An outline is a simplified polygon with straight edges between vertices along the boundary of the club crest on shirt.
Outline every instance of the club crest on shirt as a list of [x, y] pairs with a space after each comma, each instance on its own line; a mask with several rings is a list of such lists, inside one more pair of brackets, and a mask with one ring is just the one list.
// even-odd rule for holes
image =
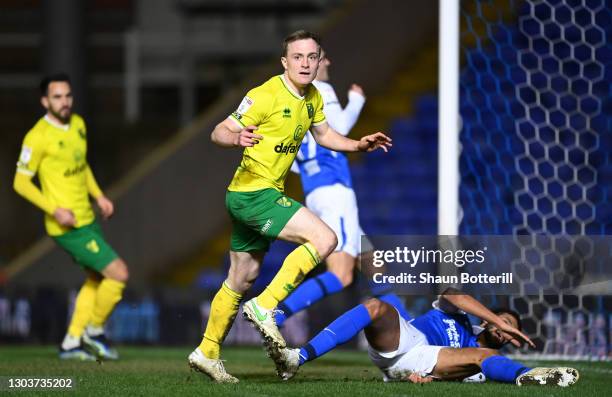
[[83, 158], [84, 157], [82, 152], [78, 149], [73, 152], [73, 157], [75, 161], [76, 162], [80, 162]]
[[86, 131], [84, 129], [80, 128], [79, 127], [78, 132], [79, 135], [82, 139], [86, 139]]
[[314, 116], [314, 108], [312, 104], [313, 103], [308, 102], [306, 105], [307, 110], [308, 114], [308, 117], [312, 119]]
[[293, 139], [296, 141], [301, 141], [303, 137], [303, 127], [302, 125], [298, 125], [295, 130], [294, 132]]

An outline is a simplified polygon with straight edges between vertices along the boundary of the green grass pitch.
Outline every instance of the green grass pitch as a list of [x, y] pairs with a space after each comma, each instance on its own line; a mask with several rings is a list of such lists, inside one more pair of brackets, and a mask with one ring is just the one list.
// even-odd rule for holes
[[[117, 395], [148, 396], [312, 396], [430, 396], [443, 397], [476, 396], [496, 397], [503, 396], [608, 396], [612, 387], [612, 363], [590, 362], [577, 362], [555, 363], [575, 367], [582, 373], [578, 384], [568, 388], [536, 387], [518, 387], [511, 385], [493, 383], [479, 384], [466, 384], [442, 382], [423, 385], [416, 385], [405, 383], [383, 383], [378, 371], [368, 360], [367, 353], [354, 351], [336, 351], [314, 362], [306, 364], [292, 381], [283, 382], [276, 378], [272, 363], [261, 348], [226, 348], [223, 353], [227, 370], [241, 380], [238, 385], [216, 385], [200, 374], [189, 370], [186, 358], [191, 348], [120, 347], [121, 360], [116, 362], [72, 362], [60, 361], [56, 355], [56, 348], [48, 346], [0, 346], [0, 375], [6, 384], [6, 376], [27, 376], [32, 377], [55, 376], [75, 378], [76, 388], [72, 391], [63, 392], [51, 391], [18, 391], [13, 393], [21, 396], [47, 394], [88, 395], [113, 396]], [[542, 367], [553, 363], [539, 363]], [[5, 394], [5, 388], [0, 394]]]

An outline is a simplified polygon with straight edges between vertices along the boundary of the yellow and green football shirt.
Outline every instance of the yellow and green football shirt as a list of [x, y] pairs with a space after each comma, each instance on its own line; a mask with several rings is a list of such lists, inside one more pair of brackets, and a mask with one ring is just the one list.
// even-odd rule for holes
[[[17, 166], [17, 172], [31, 176], [38, 175], [43, 195], [55, 206], [70, 209], [75, 215], [77, 228], [91, 223], [96, 219], [89, 200], [88, 177], [93, 178], [86, 159], [87, 151], [87, 136], [85, 123], [80, 116], [73, 114], [67, 126], [58, 125], [45, 116], [39, 120], [31, 130], [26, 134]], [[66, 233], [69, 229], [63, 227], [49, 214], [45, 214], [45, 221], [46, 230], [49, 235], [54, 236]]]
[[292, 90], [285, 80], [283, 74], [272, 78], [263, 84], [249, 91], [236, 111], [228, 117], [243, 127], [251, 125], [259, 126], [255, 133], [264, 137], [258, 144], [244, 149], [242, 160], [228, 188], [231, 191], [247, 192], [270, 188], [283, 192], [285, 179], [296, 156], [304, 136], [310, 127], [322, 124], [326, 121], [323, 112], [323, 101], [317, 89], [311, 83], [303, 96]]

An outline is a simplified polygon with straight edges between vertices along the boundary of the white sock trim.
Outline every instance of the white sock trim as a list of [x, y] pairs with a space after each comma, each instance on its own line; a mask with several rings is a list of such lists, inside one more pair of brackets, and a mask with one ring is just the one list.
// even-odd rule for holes
[[67, 350], [69, 350], [78, 347], [80, 344], [80, 337], [76, 337], [69, 334], [66, 334], [61, 345], [62, 349]]
[[104, 327], [100, 327], [89, 325], [88, 325], [86, 331], [88, 335], [94, 337], [99, 336], [104, 334]]

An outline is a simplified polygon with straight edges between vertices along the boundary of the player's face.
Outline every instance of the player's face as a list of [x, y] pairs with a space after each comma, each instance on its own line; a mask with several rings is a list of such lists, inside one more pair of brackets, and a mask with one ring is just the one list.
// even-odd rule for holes
[[41, 100], [42, 105], [46, 108], [51, 117], [64, 124], [68, 123], [70, 119], [73, 102], [73, 100], [70, 83], [58, 81], [56, 82], [51, 82], [48, 87], [48, 91], [47, 95], [42, 97]]
[[318, 69], [316, 77], [318, 81], [329, 81], [330, 77], [329, 76], [329, 67], [331, 63], [325, 52], [322, 49], [321, 53]]
[[[499, 330], [496, 326], [490, 324], [486, 324], [484, 334], [487, 347], [498, 349], [510, 341], [513, 338], [508, 334]], [[502, 319], [504, 321], [515, 328], [518, 328], [518, 323], [515, 317], [507, 313], [501, 313], [499, 315]]]
[[320, 57], [318, 44], [312, 39], [301, 39], [288, 44], [286, 57], [282, 57], [281, 61], [285, 70], [285, 73], [288, 78], [290, 83], [300, 90], [312, 82], [317, 74], [317, 70], [319, 65], [319, 59]]

